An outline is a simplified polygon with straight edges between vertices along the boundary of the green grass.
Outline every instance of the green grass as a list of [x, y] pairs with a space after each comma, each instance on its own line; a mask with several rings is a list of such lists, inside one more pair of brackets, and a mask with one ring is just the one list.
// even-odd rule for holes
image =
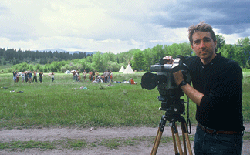
[[243, 96], [242, 94], [243, 99], [242, 106], [243, 106], [242, 108], [243, 112], [243, 116], [246, 122], [249, 122], [250, 120], [250, 112], [249, 114], [250, 108], [250, 72], [244, 72], [243, 75]]
[[14, 141], [7, 143], [0, 143], [0, 148], [1, 150], [5, 149], [14, 150], [12, 151], [19, 149], [21, 150], [33, 148], [38, 148], [46, 150], [47, 149], [53, 149], [57, 148], [50, 142], [46, 141], [47, 142], [35, 141], [31, 140], [29, 141]]
[[[158, 89], [150, 90], [141, 89], [140, 80], [143, 73], [128, 74], [114, 73], [114, 80], [119, 81], [128, 80], [132, 77], [138, 84], [134, 85], [119, 83], [113, 83], [113, 86], [108, 87], [106, 83], [98, 84], [87, 81], [75, 82], [72, 78], [72, 74], [68, 75], [63, 73], [55, 73], [55, 80], [52, 84], [50, 77], [45, 73], [46, 77], [43, 77], [43, 83], [14, 83], [12, 80], [12, 73], [0, 73], [0, 87], [8, 87], [8, 89], [0, 89], [1, 100], [0, 105], [0, 128], [8, 129], [19, 128], [17, 129], [30, 128], [37, 126], [49, 127], [54, 126], [80, 127], [103, 126], [158, 126], [161, 116], [166, 112], [157, 110], [159, 109], [161, 103], [156, 99], [159, 94]], [[248, 76], [244, 76], [243, 85], [243, 115], [245, 121], [250, 121], [250, 116], [249, 112], [250, 110], [250, 83], [250, 79]], [[196, 105], [191, 102], [190, 105], [190, 115], [192, 123], [196, 123], [195, 118]], [[78, 89], [82, 86], [88, 87], [86, 89]], [[11, 90], [15, 90], [15, 93], [9, 93]], [[24, 93], [16, 93], [19, 91], [24, 91]]]
[[[63, 140], [45, 141], [32, 141], [34, 140], [26, 141], [14, 141], [2, 143], [0, 141], [0, 149], [3, 150], [8, 150], [12, 151], [29, 149], [34, 148], [38, 148], [42, 150], [61, 149], [71, 149], [78, 150], [86, 148], [92, 148], [100, 146], [102, 146], [106, 147], [110, 149], [119, 149], [119, 147], [136, 146], [140, 144], [142, 142], [147, 142], [149, 145], [149, 147], [153, 146], [154, 141], [155, 137], [149, 136], [143, 136], [141, 137], [134, 137], [124, 138], [120, 137], [109, 139], [97, 139], [93, 142], [86, 141], [85, 139], [67, 139]], [[166, 143], [173, 143], [173, 138], [171, 137], [162, 136], [160, 142], [161, 144]], [[243, 140], [250, 140], [250, 132], [245, 132], [244, 137], [243, 135]], [[190, 141], [194, 141], [194, 135], [189, 135], [189, 139]], [[182, 136], [180, 136], [181, 141], [183, 141]]]
[[[72, 79], [72, 75], [60, 74], [56, 73], [54, 82], [52, 84], [50, 77], [47, 76], [43, 77], [43, 83], [14, 83], [12, 80], [12, 75], [10, 74], [0, 74], [1, 87], [8, 87], [8, 89], [0, 89], [2, 103], [0, 103], [0, 128], [7, 128], [11, 129], [16, 127], [29, 128], [33, 126], [76, 126], [80, 127], [93, 126], [135, 126], [146, 125], [148, 126], [157, 125], [162, 112], [157, 110], [161, 103], [156, 98], [158, 94], [157, 89], [150, 91], [141, 89], [140, 85], [135, 85], [115, 83], [109, 88], [106, 83], [98, 84], [87, 82], [74, 82]], [[117, 74], [117, 81], [129, 80], [130, 76], [134, 78], [136, 82], [140, 82], [139, 75], [123, 75]], [[79, 86], [86, 86], [87, 90], [80, 90]], [[11, 90], [15, 90], [15, 92], [24, 91], [24, 93], [10, 93]], [[101, 85], [104, 89], [100, 89]]]

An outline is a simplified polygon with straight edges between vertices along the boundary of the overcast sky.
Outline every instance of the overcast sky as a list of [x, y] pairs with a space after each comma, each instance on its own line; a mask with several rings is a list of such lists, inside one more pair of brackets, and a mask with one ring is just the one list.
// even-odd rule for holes
[[68, 51], [77, 51], [90, 52], [94, 51], [119, 53], [120, 52], [125, 52], [131, 49], [142, 49], [151, 48], [158, 44], [163, 45], [169, 45], [176, 43], [188, 42], [187, 35], [187, 29], [190, 25], [197, 24], [201, 21], [204, 21], [212, 26], [217, 34], [224, 36], [227, 44], [235, 44], [239, 38], [250, 37], [250, 0], [208, 0], [204, 1], [198, 0], [100, 0], [0, 0], [0, 48], [10, 48], [26, 50], [61, 49]]

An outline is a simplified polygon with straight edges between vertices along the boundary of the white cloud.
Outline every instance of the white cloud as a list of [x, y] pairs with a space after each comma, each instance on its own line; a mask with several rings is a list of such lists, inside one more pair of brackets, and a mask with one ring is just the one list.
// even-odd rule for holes
[[240, 37], [238, 34], [225, 35], [224, 33], [223, 37], [225, 37], [225, 43], [228, 44], [234, 44], [232, 45], [237, 44], [238, 40]]
[[[215, 16], [222, 20], [226, 15], [225, 13], [215, 12], [211, 11], [209, 7], [200, 9], [191, 7], [186, 3], [178, 1], [166, 1], [162, 0], [156, 1], [127, 0], [123, 1], [113, 0], [86, 0], [82, 1], [76, 0], [56, 0], [52, 1], [36, 0], [27, 0], [23, 1], [11, 0], [2, 0], [0, 4], [0, 20], [3, 21], [0, 25], [0, 39], [2, 48], [16, 48], [36, 50], [58, 48], [66, 50], [113, 52], [122, 52], [136, 48], [141, 49], [150, 48], [155, 45], [160, 44], [170, 44], [175, 43], [188, 42], [187, 32], [187, 28], [190, 24], [205, 20], [212, 20]], [[226, 43], [230, 43], [234, 44], [240, 36], [244, 36], [244, 34], [236, 34], [228, 35], [221, 34], [226, 38]], [[197, 11], [201, 16], [196, 17]]]
[[238, 34], [234, 34], [236, 33], [228, 35], [226, 34], [222, 34], [219, 29], [214, 29], [216, 35], [222, 35], [225, 39], [225, 43], [228, 44], [233, 44], [231, 45], [237, 44], [238, 40], [240, 37], [240, 35]]

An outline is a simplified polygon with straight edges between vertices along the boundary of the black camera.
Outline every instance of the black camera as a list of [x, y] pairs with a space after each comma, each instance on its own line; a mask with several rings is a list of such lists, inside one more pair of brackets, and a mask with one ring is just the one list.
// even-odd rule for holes
[[[175, 59], [172, 58], [172, 56], [167, 56], [163, 58], [158, 61], [160, 62], [154, 65], [151, 65], [150, 70], [151, 72], [148, 72], [143, 75], [141, 79], [141, 86], [143, 89], [147, 89], [149, 90], [154, 89], [157, 85], [157, 88], [160, 94], [160, 96], [158, 96], [158, 100], [161, 101], [161, 106], [160, 110], [165, 110], [167, 114], [173, 115], [174, 114], [184, 114], [184, 100], [179, 98], [184, 95], [184, 94], [180, 87], [177, 86], [174, 80], [174, 78], [173, 73], [178, 71], [181, 70], [183, 74], [184, 78], [185, 81], [190, 84], [191, 80], [191, 78], [189, 74], [188, 67], [185, 62], [185, 57], [181, 56], [179, 56]], [[156, 74], [152, 73], [152, 72], [156, 72]]]

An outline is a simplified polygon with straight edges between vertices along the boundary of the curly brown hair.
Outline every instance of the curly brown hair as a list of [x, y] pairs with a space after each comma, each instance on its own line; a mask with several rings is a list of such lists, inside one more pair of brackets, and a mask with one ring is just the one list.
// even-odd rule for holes
[[190, 26], [188, 29], [188, 34], [189, 40], [192, 46], [193, 42], [192, 36], [194, 33], [195, 32], [210, 32], [211, 34], [211, 39], [212, 37], [213, 41], [216, 41], [216, 37], [215, 33], [212, 28], [211, 25], [207, 24], [203, 21], [203, 22], [198, 23], [200, 24]]

